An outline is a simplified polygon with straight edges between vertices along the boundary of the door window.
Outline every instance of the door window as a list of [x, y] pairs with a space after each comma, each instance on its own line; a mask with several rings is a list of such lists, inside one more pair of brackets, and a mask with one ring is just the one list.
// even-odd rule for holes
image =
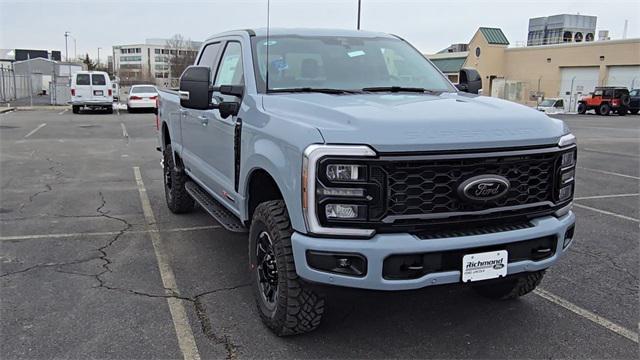
[[215, 78], [214, 86], [221, 85], [243, 85], [243, 74], [241, 44], [237, 42], [229, 42], [226, 47], [218, 68], [218, 71]]
[[90, 78], [89, 74], [78, 74], [76, 80], [76, 84], [79, 85], [90, 85]]
[[203, 51], [199, 61], [198, 65], [204, 66], [208, 66], [213, 74], [214, 70], [214, 63], [218, 54], [220, 46], [220, 43], [213, 43], [206, 46]]
[[102, 74], [92, 74], [91, 76], [91, 80], [93, 85], [106, 85], [106, 80], [104, 75]]

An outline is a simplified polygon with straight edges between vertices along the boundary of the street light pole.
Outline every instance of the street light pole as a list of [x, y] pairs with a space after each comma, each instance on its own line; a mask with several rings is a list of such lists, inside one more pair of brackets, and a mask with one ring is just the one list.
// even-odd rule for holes
[[68, 48], [67, 41], [69, 36], [69, 32], [67, 31], [66, 30], [64, 34], [65, 38], [65, 55], [67, 63], [69, 61], [68, 54]]
[[357, 23], [357, 30], [360, 30], [361, 16], [361, 0], [358, 0], [358, 6]]
[[98, 47], [97, 50], [98, 50], [97, 59], [97, 66], [95, 67], [99, 68], [100, 64], [100, 51], [101, 47]]

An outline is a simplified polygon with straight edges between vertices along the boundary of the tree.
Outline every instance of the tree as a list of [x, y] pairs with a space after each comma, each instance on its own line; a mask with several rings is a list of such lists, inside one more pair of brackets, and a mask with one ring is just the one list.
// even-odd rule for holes
[[[168, 63], [169, 67], [169, 78], [172, 83], [177, 82], [176, 79], [180, 77], [182, 73], [189, 65], [193, 65], [194, 64], [198, 48], [193, 46], [193, 42], [189, 39], [185, 39], [181, 34], [175, 34], [172, 38], [166, 41], [165, 49], [167, 50]], [[174, 87], [174, 84], [170, 85]]]
[[95, 70], [97, 67], [97, 63], [92, 60], [87, 53], [84, 58], [80, 57], [78, 60], [84, 64], [87, 68], [87, 70]]

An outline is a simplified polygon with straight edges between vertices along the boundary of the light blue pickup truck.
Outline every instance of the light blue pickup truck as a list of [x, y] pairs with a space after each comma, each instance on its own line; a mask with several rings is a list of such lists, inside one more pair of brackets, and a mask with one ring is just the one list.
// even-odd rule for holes
[[545, 271], [567, 251], [574, 234], [575, 216], [572, 211], [577, 142], [565, 124], [538, 111], [511, 102], [477, 95], [481, 82], [478, 72], [464, 68], [460, 84], [454, 85], [411, 45], [395, 35], [347, 30], [265, 29], [225, 32], [205, 40], [194, 65], [187, 68], [181, 76], [179, 89], [159, 91], [158, 124], [167, 205], [173, 213], [189, 213], [196, 203], [230, 231], [249, 232], [249, 263], [259, 313], [266, 325], [280, 336], [312, 331], [320, 324], [324, 309], [323, 285], [394, 291], [459, 282], [490, 298], [507, 299], [527, 294], [539, 284]]

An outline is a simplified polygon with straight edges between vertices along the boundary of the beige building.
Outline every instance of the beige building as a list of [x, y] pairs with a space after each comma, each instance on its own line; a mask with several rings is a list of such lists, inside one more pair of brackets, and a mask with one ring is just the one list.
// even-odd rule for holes
[[460, 68], [465, 67], [477, 69], [483, 80], [483, 94], [506, 99], [529, 105], [535, 105], [539, 97], [565, 99], [566, 110], [573, 111], [577, 105], [577, 99], [590, 92], [597, 86], [625, 86], [629, 88], [640, 88], [640, 39], [611, 40], [522, 47], [509, 47], [509, 42], [502, 31], [496, 28], [479, 28], [469, 43], [468, 52], [428, 55], [432, 62], [437, 66], [455, 82]]

